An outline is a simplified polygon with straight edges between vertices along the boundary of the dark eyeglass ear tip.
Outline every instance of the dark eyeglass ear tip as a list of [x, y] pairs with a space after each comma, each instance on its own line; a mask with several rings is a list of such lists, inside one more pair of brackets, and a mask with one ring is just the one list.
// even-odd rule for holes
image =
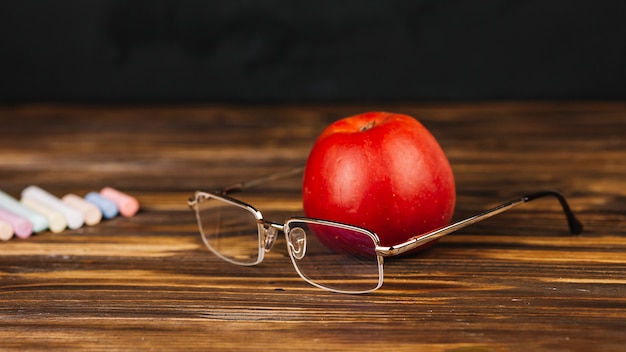
[[552, 196], [556, 197], [559, 201], [566, 216], [571, 234], [580, 234], [583, 230], [583, 224], [579, 221], [571, 210], [564, 196], [557, 191], [547, 190], [528, 195], [523, 198], [525, 202], [545, 196]]
[[568, 222], [571, 234], [581, 234], [584, 228], [583, 224], [572, 214], [569, 214], [568, 218]]

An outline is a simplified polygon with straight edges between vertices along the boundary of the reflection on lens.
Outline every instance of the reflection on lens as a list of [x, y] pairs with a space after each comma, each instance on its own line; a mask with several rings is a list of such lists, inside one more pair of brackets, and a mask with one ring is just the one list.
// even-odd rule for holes
[[208, 248], [218, 256], [230, 262], [241, 265], [255, 265], [262, 259], [259, 238], [258, 222], [253, 213], [245, 208], [222, 199], [208, 198], [196, 206], [196, 212], [203, 240]]
[[309, 230], [316, 235], [317, 239], [327, 247], [335, 252], [353, 256], [362, 256], [375, 259], [376, 255], [375, 249], [376, 245], [372, 238], [368, 235], [350, 228], [339, 227], [335, 226], [329, 226], [325, 224], [313, 223], [309, 225]]
[[302, 257], [294, 250], [298, 247], [289, 243], [294, 237], [287, 235], [290, 256], [300, 276], [315, 286], [326, 288], [337, 292], [350, 293], [361, 293], [373, 291], [382, 285], [382, 267], [375, 252], [376, 244], [374, 237], [369, 233], [356, 228], [311, 220], [289, 220], [286, 227], [296, 233], [300, 231], [306, 232], [306, 237], [298, 236], [305, 239], [306, 254]]

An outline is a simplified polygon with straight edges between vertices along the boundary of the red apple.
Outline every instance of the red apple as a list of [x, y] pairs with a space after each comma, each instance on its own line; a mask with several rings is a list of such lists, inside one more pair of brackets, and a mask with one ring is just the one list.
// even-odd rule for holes
[[327, 127], [317, 139], [311, 151], [306, 164], [303, 182], [303, 203], [305, 214], [309, 217], [336, 221], [362, 227], [378, 234], [382, 246], [397, 245], [413, 237], [449, 224], [453, 214], [455, 202], [455, 184], [451, 167], [443, 151], [434, 137], [420, 122], [410, 116], [386, 112], [369, 112], [339, 120]]

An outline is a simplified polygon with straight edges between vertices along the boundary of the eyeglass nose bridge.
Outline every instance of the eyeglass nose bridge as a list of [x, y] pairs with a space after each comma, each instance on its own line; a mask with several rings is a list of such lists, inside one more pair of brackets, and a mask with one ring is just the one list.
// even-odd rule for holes
[[292, 255], [295, 259], [300, 260], [305, 256], [306, 252], [306, 234], [305, 230], [299, 227], [295, 227], [289, 231], [287, 238], [288, 238], [288, 246], [290, 247]]

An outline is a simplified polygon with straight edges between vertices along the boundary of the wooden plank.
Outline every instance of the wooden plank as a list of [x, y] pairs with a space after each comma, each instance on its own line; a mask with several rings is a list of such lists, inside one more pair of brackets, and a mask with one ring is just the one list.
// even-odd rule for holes
[[[44, 231], [28, 239], [0, 242], [0, 347], [9, 350], [139, 350], [197, 350], [210, 348], [232, 350], [481, 350], [626, 350], [626, 118], [625, 103], [501, 103], [451, 104], [220, 106], [79, 106], [33, 105], [0, 107], [0, 188], [14, 196], [33, 183], [59, 196], [69, 192], [82, 194], [111, 185], [138, 197], [143, 208], [135, 217], [110, 219], [95, 226], [55, 234]], [[417, 116], [438, 138], [453, 165], [458, 189], [456, 219], [477, 213], [512, 197], [546, 188], [561, 189], [586, 227], [582, 235], [570, 235], [557, 201], [537, 200], [443, 238], [433, 249], [414, 255], [385, 261], [385, 285], [377, 292], [365, 295], [334, 294], [312, 287], [297, 276], [286, 253], [285, 242], [281, 238], [259, 267], [238, 267], [219, 260], [204, 248], [186, 199], [197, 189], [208, 189], [303, 163], [316, 137], [332, 120], [367, 110], [392, 110]], [[298, 178], [237, 194], [277, 222], [302, 213]]]

